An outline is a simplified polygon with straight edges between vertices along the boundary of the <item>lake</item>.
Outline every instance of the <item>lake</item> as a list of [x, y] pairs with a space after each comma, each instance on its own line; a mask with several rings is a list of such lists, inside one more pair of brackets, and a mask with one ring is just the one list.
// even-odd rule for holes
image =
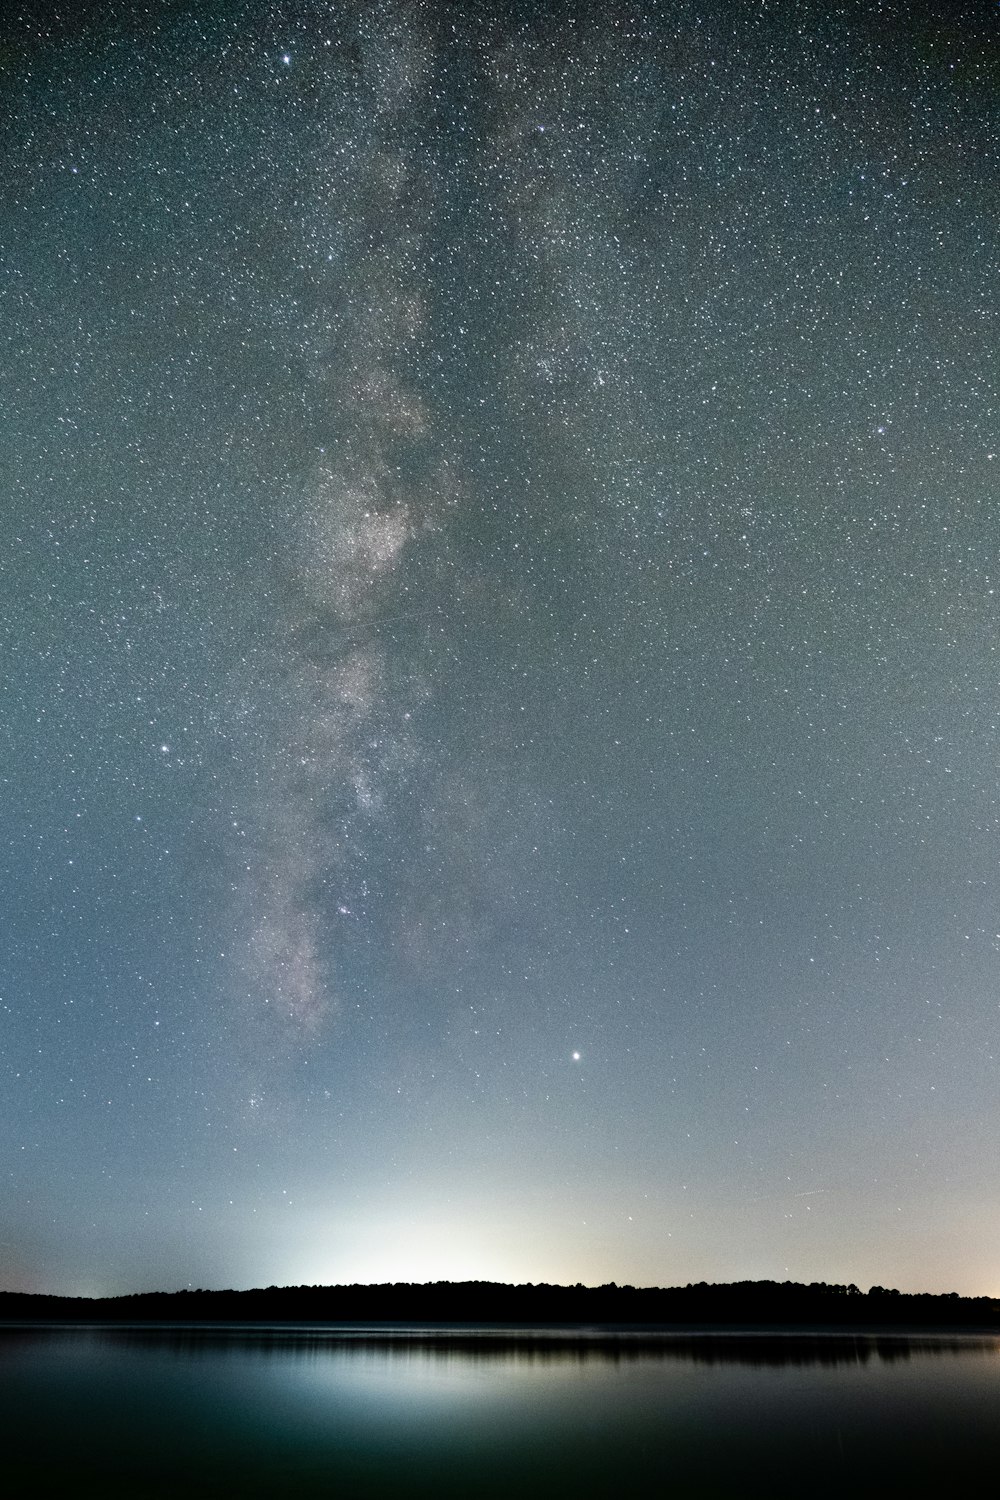
[[5, 1494], [97, 1497], [422, 1496], [575, 1496], [918, 1495], [977, 1489], [1000, 1464], [1000, 1339], [993, 1336], [617, 1335], [461, 1330], [85, 1328], [45, 1329], [0, 1328], [0, 1416]]

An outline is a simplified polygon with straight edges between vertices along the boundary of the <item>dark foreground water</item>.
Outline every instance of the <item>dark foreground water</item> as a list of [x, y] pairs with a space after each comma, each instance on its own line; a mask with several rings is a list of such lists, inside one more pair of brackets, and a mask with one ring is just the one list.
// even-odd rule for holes
[[1000, 1462], [1000, 1339], [776, 1336], [601, 1340], [580, 1335], [501, 1338], [488, 1332], [362, 1334], [355, 1330], [144, 1330], [0, 1330], [0, 1487], [7, 1496], [180, 1497], [316, 1496], [553, 1497], [564, 1496], [935, 1495], [944, 1490], [971, 1495], [994, 1482]]

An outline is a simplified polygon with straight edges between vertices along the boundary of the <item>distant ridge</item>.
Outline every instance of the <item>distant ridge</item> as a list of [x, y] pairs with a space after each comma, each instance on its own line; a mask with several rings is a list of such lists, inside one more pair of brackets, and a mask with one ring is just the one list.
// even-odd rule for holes
[[326, 1323], [543, 1326], [678, 1327], [718, 1328], [767, 1327], [858, 1329], [891, 1327], [1000, 1330], [1000, 1299], [942, 1294], [911, 1294], [876, 1286], [863, 1293], [854, 1285], [753, 1281], [665, 1288], [620, 1286], [612, 1282], [598, 1287], [472, 1282], [276, 1287], [248, 1290], [153, 1292], [101, 1298], [80, 1298], [0, 1291], [0, 1322], [139, 1323]]

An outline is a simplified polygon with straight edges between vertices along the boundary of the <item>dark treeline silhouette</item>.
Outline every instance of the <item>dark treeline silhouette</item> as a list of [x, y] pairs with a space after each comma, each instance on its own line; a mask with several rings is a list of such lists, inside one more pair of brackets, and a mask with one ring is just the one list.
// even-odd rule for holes
[[697, 1283], [675, 1288], [640, 1288], [612, 1283], [597, 1287], [477, 1282], [276, 1287], [247, 1290], [192, 1290], [144, 1293], [93, 1299], [0, 1291], [0, 1320], [8, 1322], [167, 1323], [471, 1324], [527, 1327], [568, 1326], [741, 1328], [754, 1327], [831, 1328], [975, 1328], [1000, 1330], [1000, 1299], [942, 1294], [909, 1294], [877, 1286], [864, 1293], [855, 1286], [750, 1281], [725, 1284]]

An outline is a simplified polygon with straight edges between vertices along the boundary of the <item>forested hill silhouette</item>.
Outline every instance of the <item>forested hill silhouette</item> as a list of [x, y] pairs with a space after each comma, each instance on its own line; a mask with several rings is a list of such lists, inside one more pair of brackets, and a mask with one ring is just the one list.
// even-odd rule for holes
[[609, 1283], [599, 1287], [476, 1282], [276, 1287], [248, 1290], [192, 1290], [144, 1293], [92, 1299], [0, 1291], [0, 1320], [9, 1322], [164, 1323], [326, 1323], [545, 1326], [621, 1326], [860, 1328], [871, 1327], [1000, 1329], [1000, 1299], [942, 1294], [909, 1294], [876, 1286], [863, 1293], [855, 1286], [750, 1281], [725, 1284], [697, 1283], [675, 1288], [640, 1288]]

